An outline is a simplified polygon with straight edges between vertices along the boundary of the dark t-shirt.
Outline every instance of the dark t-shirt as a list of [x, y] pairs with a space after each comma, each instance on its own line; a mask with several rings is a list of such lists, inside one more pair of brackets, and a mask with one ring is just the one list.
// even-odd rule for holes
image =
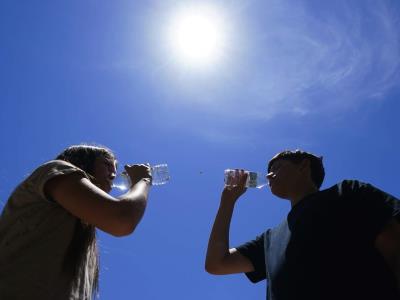
[[[394, 217], [400, 222], [400, 201], [368, 184], [361, 183], [357, 181], [343, 181], [335, 186], [308, 196], [294, 206], [288, 215], [287, 219], [291, 235], [281, 267], [274, 277], [273, 292], [277, 300], [308, 299], [364, 299], [400, 300], [400, 295], [396, 287], [394, 274], [389, 270], [381, 255], [374, 246], [375, 238], [389, 220]], [[256, 271], [246, 274], [252, 282], [257, 282], [266, 278], [264, 243], [264, 236], [268, 231], [253, 240], [237, 248], [240, 253], [249, 258], [253, 264]]]

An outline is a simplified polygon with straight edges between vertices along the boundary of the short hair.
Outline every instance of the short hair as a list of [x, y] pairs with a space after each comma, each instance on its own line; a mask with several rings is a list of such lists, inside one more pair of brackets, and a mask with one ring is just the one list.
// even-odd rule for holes
[[325, 175], [325, 171], [323, 165], [323, 156], [317, 156], [311, 153], [297, 149], [295, 150], [285, 150], [277, 154], [269, 161], [268, 166], [268, 173], [269, 173], [272, 165], [275, 161], [279, 159], [283, 159], [288, 160], [294, 163], [299, 163], [305, 159], [308, 159], [310, 162], [311, 178], [314, 183], [317, 187], [319, 189], [324, 179]]
[[107, 159], [116, 160], [113, 152], [109, 148], [102, 146], [96, 145], [81, 144], [70, 146], [61, 152], [56, 158], [58, 160], [62, 160], [70, 163], [81, 169], [87, 173], [93, 175], [95, 161], [97, 157], [103, 156]]

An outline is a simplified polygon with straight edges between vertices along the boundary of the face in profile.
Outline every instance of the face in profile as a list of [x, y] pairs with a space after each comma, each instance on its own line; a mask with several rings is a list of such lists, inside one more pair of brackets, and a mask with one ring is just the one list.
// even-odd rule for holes
[[296, 164], [286, 159], [277, 159], [271, 166], [270, 171], [267, 176], [267, 177], [271, 191], [277, 197], [285, 199], [289, 199], [292, 194], [293, 189], [299, 181], [299, 176], [302, 176], [300, 169], [301, 167], [301, 163]]
[[104, 191], [108, 193], [111, 191], [112, 187], [112, 183], [116, 175], [116, 162], [114, 159], [103, 157], [105, 156], [101, 156], [97, 157], [94, 164], [93, 173], [95, 180], [94, 184]]

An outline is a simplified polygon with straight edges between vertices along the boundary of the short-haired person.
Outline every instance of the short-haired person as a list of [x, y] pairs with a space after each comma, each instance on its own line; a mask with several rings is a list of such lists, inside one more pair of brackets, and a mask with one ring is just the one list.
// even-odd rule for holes
[[267, 278], [268, 283], [267, 298], [271, 300], [341, 300], [345, 299], [374, 300], [400, 300], [400, 201], [371, 185], [354, 180], [345, 180], [327, 189], [319, 191], [324, 178], [324, 170], [321, 158], [306, 152], [297, 150], [282, 152], [273, 157], [268, 165], [268, 178], [271, 191], [277, 197], [289, 200], [291, 204], [290, 212], [280, 225], [266, 231], [255, 239], [235, 248], [229, 249], [229, 230], [232, 215], [236, 201], [245, 191], [246, 174], [241, 170], [240, 183], [234, 187], [224, 187], [219, 208], [211, 233], [206, 258], [206, 270], [212, 274], [222, 274], [245, 273], [252, 282], [257, 282]]
[[9, 198], [0, 218], [0, 299], [28, 299], [87, 300], [95, 297], [98, 286], [99, 266], [96, 242], [96, 228], [115, 236], [123, 236], [132, 233], [144, 214], [151, 182], [150, 167], [146, 164], [125, 166], [125, 170], [132, 182], [131, 188], [117, 199], [109, 195], [116, 172], [116, 160], [112, 152], [104, 147], [85, 145], [75, 145], [67, 148], [53, 160], [45, 163], [39, 167], [15, 189]]

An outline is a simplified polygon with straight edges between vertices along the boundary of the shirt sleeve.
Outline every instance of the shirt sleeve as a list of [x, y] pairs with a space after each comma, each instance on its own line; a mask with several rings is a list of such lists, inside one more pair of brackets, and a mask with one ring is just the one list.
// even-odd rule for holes
[[60, 160], [54, 160], [46, 163], [41, 166], [34, 171], [25, 182], [29, 184], [43, 199], [52, 200], [47, 198], [44, 192], [44, 188], [46, 183], [51, 179], [57, 176], [70, 174], [74, 173], [78, 173], [87, 178], [88, 178], [87, 174], [81, 169], [67, 162]]
[[265, 253], [264, 252], [264, 239], [265, 233], [263, 233], [255, 238], [255, 239], [248, 242], [237, 247], [236, 248], [240, 253], [251, 261], [255, 270], [252, 272], [245, 273], [245, 274], [251, 282], [256, 283], [262, 280], [266, 279]]
[[344, 190], [350, 191], [351, 201], [357, 215], [357, 219], [364, 230], [363, 231], [369, 233], [371, 238], [375, 238], [387, 223], [390, 220], [394, 218], [400, 222], [400, 201], [393, 196], [369, 184], [356, 181], [344, 181], [342, 184]]

